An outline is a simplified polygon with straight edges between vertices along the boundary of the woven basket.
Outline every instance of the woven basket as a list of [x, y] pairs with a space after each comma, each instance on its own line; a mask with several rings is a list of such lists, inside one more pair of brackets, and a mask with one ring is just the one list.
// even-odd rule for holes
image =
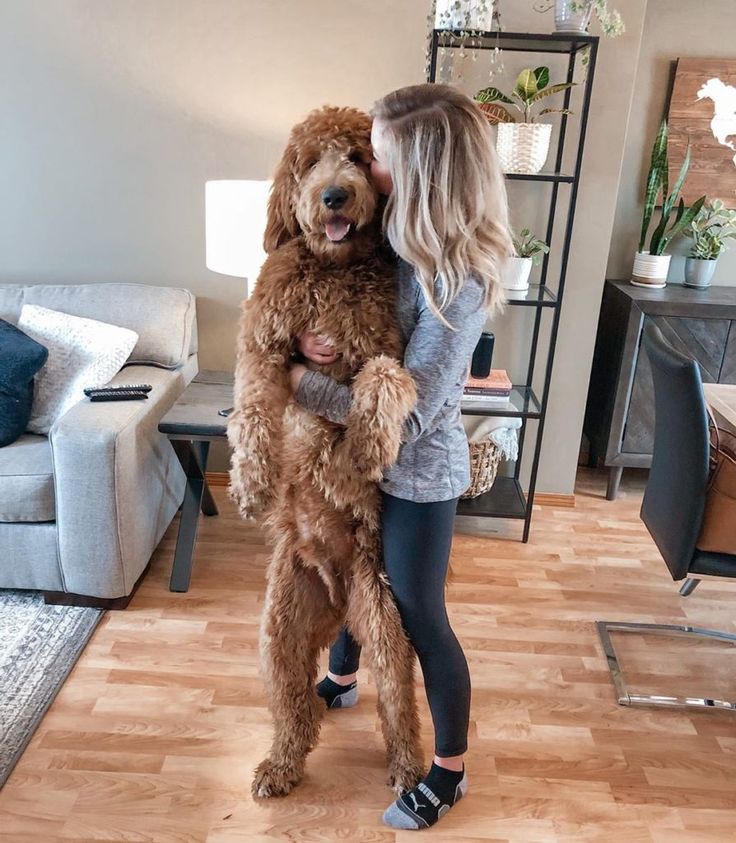
[[464, 499], [476, 497], [489, 491], [495, 481], [499, 465], [502, 459], [501, 451], [490, 439], [480, 442], [469, 442], [470, 456], [470, 466], [471, 482], [467, 490], [460, 496]]
[[527, 174], [538, 174], [544, 166], [548, 155], [551, 137], [552, 125], [548, 123], [500, 123], [497, 127], [497, 150], [500, 162], [504, 173]]

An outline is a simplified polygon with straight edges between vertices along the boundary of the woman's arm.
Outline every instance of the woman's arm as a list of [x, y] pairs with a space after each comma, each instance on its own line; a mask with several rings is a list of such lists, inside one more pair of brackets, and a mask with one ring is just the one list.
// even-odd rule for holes
[[[483, 307], [484, 291], [480, 283], [470, 278], [443, 314], [448, 322], [455, 327], [454, 331], [438, 320], [421, 298], [422, 303], [415, 328], [405, 349], [404, 366], [416, 383], [418, 397], [416, 405], [405, 423], [402, 442], [413, 441], [429, 429], [456, 384], [462, 380], [486, 320], [486, 314]], [[295, 394], [296, 401], [305, 408], [338, 424], [344, 424], [351, 406], [352, 396], [350, 388], [321, 373], [309, 371], [302, 376]]]

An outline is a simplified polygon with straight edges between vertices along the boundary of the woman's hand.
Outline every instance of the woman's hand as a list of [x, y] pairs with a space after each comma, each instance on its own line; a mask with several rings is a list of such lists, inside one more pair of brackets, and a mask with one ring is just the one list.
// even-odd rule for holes
[[307, 331], [300, 335], [298, 339], [298, 347], [300, 352], [309, 360], [320, 365], [327, 365], [336, 361], [339, 356], [329, 338]]

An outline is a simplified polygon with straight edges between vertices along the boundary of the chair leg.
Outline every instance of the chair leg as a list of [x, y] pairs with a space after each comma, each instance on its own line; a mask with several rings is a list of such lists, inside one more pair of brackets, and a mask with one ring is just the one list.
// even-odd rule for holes
[[687, 597], [691, 595], [700, 583], [701, 581], [696, 578], [687, 578], [682, 585], [679, 590], [679, 594], [683, 597]]
[[683, 697], [637, 694], [629, 692], [610, 634], [612, 632], [647, 634], [664, 634], [723, 641], [736, 644], [736, 634], [686, 626], [658, 624], [645, 624], [597, 621], [596, 626], [601, 641], [617, 696], [619, 705], [630, 706], [676, 707], [691, 708], [713, 708], [736, 711], [736, 702], [732, 702], [710, 698]]

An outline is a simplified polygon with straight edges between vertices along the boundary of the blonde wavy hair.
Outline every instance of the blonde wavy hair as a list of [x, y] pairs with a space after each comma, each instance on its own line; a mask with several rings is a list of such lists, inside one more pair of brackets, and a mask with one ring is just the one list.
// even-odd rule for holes
[[[381, 120], [387, 160], [383, 161], [393, 181], [393, 190], [388, 198], [383, 221], [385, 232], [395, 252], [413, 266], [429, 307], [443, 323], [450, 325], [441, 313], [458, 293], [469, 275], [475, 275], [485, 286], [485, 306], [491, 314], [503, 303], [500, 275], [507, 256], [513, 253], [504, 178], [497, 160], [490, 124], [472, 100], [451, 86], [439, 84], [420, 84], [399, 89], [378, 100], [372, 111], [373, 118]], [[435, 282], [438, 278], [441, 293], [437, 295]]]

